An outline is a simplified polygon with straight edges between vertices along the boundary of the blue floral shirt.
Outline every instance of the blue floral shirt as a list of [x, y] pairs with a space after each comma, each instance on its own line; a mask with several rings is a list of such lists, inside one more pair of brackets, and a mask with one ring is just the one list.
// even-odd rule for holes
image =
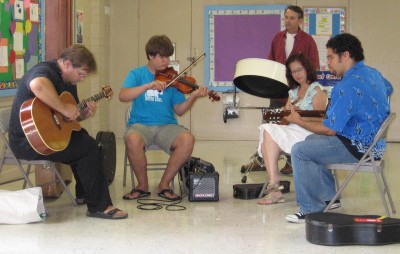
[[[388, 97], [393, 90], [389, 82], [375, 69], [365, 65], [363, 61], [360, 61], [347, 71], [340, 82], [335, 85], [331, 94], [331, 104], [327, 111], [327, 118], [322, 122], [325, 126], [336, 131], [338, 136], [342, 136], [350, 140], [352, 145], [356, 147], [358, 152], [365, 153], [381, 125], [390, 113], [390, 106], [388, 102]], [[386, 149], [386, 141], [382, 139], [376, 145], [373, 149], [373, 153], [376, 158], [382, 157]]]

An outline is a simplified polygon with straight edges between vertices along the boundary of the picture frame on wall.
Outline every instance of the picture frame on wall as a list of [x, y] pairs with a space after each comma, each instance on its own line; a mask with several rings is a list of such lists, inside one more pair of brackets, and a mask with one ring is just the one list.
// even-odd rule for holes
[[85, 43], [84, 42], [84, 12], [81, 10], [76, 10], [76, 20], [75, 25], [76, 23], [75, 30], [75, 42], [81, 44]]

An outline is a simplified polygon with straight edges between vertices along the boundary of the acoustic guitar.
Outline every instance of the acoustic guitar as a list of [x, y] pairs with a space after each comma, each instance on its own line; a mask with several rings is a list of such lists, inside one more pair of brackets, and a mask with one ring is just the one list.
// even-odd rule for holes
[[[274, 123], [284, 125], [288, 123], [286, 121], [282, 121], [284, 117], [290, 115], [291, 111], [290, 110], [274, 109], [264, 109], [262, 112], [264, 122], [269, 123]], [[295, 111], [301, 115], [299, 116], [306, 117], [325, 118], [326, 116], [326, 111], [324, 110], [297, 110]]]
[[[60, 113], [54, 110], [37, 98], [32, 98], [32, 99], [25, 101], [20, 108], [20, 121], [26, 137], [33, 149], [40, 154], [47, 155], [63, 150], [68, 146], [71, 137], [72, 131], [79, 131], [81, 127], [77, 120], [68, 120]], [[84, 100], [77, 104], [72, 94], [68, 92], [64, 92], [60, 95], [60, 99], [65, 103], [77, 105], [79, 110], [86, 108], [87, 102], [91, 101], [95, 102], [103, 98], [111, 99], [112, 91], [111, 86], [102, 86], [102, 91], [99, 93], [89, 98]]]

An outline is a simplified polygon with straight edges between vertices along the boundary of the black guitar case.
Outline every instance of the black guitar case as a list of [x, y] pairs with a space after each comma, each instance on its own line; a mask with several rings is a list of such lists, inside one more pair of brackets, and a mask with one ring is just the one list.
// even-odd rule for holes
[[307, 215], [305, 220], [306, 226], [306, 239], [311, 243], [321, 245], [335, 246], [340, 245], [382, 245], [396, 243], [400, 243], [400, 219], [398, 219], [376, 215], [351, 215], [336, 213], [324, 213], [314, 213]]
[[105, 131], [99, 131], [96, 136], [96, 141], [100, 149], [101, 149], [102, 161], [104, 176], [108, 185], [110, 185], [113, 181], [115, 176], [116, 166], [116, 142], [115, 135], [113, 132]]
[[243, 199], [247, 200], [250, 199], [254, 199], [258, 198], [264, 184], [262, 183], [258, 183], [260, 184], [237, 184], [233, 185], [233, 197], [239, 199]]
[[[233, 197], [239, 199], [246, 199], [244, 200], [251, 199], [256, 199], [258, 198], [264, 184], [263, 183], [260, 183], [256, 184], [237, 184], [233, 185]], [[290, 181], [280, 181], [280, 186], [281, 184], [284, 188], [281, 193], [286, 193], [290, 192]]]

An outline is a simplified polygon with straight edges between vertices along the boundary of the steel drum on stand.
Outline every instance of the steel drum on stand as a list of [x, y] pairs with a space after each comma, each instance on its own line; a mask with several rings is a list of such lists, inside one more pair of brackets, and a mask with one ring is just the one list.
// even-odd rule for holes
[[274, 99], [287, 98], [289, 89], [285, 74], [286, 66], [277, 62], [265, 59], [255, 58], [248, 58], [237, 61], [236, 66], [235, 73], [233, 82], [236, 87], [249, 94], [260, 97]]

